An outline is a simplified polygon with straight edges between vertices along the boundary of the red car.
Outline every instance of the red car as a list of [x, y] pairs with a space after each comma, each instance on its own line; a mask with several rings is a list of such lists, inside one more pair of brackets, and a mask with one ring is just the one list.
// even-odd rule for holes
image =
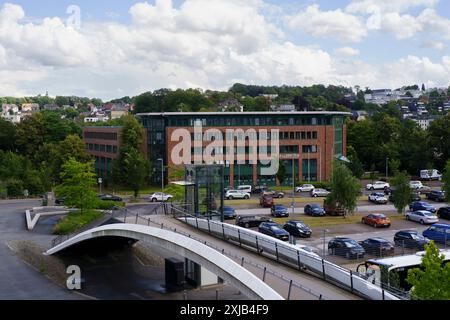
[[376, 228], [381, 227], [385, 227], [390, 228], [391, 224], [390, 218], [383, 214], [369, 214], [369, 215], [362, 218], [362, 223], [365, 224], [372, 226]]
[[274, 200], [272, 196], [265, 194], [263, 194], [260, 199], [260, 203], [261, 207], [266, 208], [272, 208], [274, 204]]

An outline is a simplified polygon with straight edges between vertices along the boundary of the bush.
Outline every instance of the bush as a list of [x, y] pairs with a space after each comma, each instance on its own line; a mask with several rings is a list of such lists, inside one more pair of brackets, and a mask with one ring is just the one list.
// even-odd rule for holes
[[96, 203], [95, 205], [95, 209], [104, 210], [111, 210], [115, 207], [119, 207], [121, 208], [125, 207], [125, 203], [123, 202], [108, 201], [104, 201], [99, 199]]
[[98, 219], [102, 216], [101, 212], [93, 210], [87, 210], [82, 213], [79, 211], [69, 213], [66, 217], [57, 223], [54, 228], [53, 233], [57, 235], [65, 235], [70, 234]]
[[329, 182], [300, 182], [298, 185], [310, 184], [314, 186], [315, 188], [322, 189], [329, 189], [331, 185], [331, 183]]
[[24, 190], [22, 181], [13, 179], [11, 180], [9, 180], [6, 185], [7, 196], [11, 198], [23, 197], [23, 192]]

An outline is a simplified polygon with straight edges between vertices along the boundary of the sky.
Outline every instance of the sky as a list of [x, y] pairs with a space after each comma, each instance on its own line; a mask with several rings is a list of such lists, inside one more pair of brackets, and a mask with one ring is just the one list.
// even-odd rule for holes
[[342, 85], [347, 87], [396, 88], [407, 85], [424, 83], [428, 87], [446, 87], [450, 85], [450, 1], [442, 0], [188, 0], [119, 1], [100, 0], [13, 0], [0, 3], [0, 96], [24, 96], [41, 94], [97, 97], [105, 100], [136, 95], [161, 88], [197, 88], [217, 90], [226, 90], [236, 82], [261, 85]]

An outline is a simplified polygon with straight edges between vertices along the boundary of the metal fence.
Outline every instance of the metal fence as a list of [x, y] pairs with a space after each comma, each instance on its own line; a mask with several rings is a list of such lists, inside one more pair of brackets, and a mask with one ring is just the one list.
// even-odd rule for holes
[[244, 229], [236, 226], [189, 215], [175, 206], [171, 206], [170, 210], [174, 217], [193, 227], [208, 233], [211, 235], [233, 243], [248, 250], [252, 251], [281, 263], [302, 271], [306, 271], [320, 277], [324, 280], [360, 296], [365, 298], [379, 300], [396, 300], [405, 296], [389, 292], [377, 286], [370, 283], [363, 277], [357, 273], [340, 266], [325, 259], [317, 254], [309, 252], [295, 246], [249, 229]]
[[137, 212], [128, 212], [128, 214], [123, 216], [123, 223], [131, 223], [156, 227], [180, 234], [200, 242], [220, 252], [224, 255], [230, 258], [259, 277], [266, 283], [277, 290], [285, 299], [305, 299], [332, 300], [323, 294], [305, 286], [298, 282], [291, 279], [249, 259], [246, 259], [234, 253], [225, 250], [211, 243], [193, 235], [178, 229], [169, 227], [163, 223], [156, 222], [149, 217], [153, 214], [147, 212], [144, 217], [144, 210]]

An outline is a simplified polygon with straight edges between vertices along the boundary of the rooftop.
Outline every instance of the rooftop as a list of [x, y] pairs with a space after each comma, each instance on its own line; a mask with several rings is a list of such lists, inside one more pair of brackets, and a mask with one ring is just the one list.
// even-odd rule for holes
[[228, 116], [257, 115], [284, 115], [282, 116], [291, 115], [330, 115], [349, 116], [353, 115], [349, 112], [336, 112], [316, 111], [312, 111], [302, 112], [298, 111], [296, 112], [291, 112], [287, 113], [279, 112], [173, 112], [151, 113], [140, 113], [136, 115], [139, 116], [198, 116], [215, 116], [219, 115]]

